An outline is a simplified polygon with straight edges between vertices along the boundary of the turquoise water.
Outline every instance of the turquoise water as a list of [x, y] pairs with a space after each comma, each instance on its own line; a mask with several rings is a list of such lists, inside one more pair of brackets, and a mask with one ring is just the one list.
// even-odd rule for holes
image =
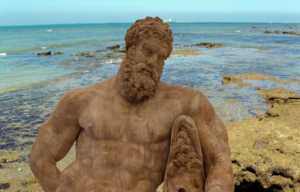
[[[132, 23], [118, 23], [114, 24], [92, 24], [21, 26], [0, 27], [0, 149], [6, 149], [33, 145], [31, 139], [35, 138], [40, 126], [51, 114], [56, 104], [63, 94], [71, 89], [88, 86], [92, 84], [106, 79], [116, 74], [121, 60], [111, 59], [102, 59], [103, 54], [110, 53], [105, 47], [119, 44], [121, 48], [125, 46], [124, 37]], [[263, 31], [275, 31], [275, 30], [300, 32], [300, 24], [266, 23], [170, 23], [174, 38], [174, 50], [187, 49], [199, 49], [204, 54], [197, 56], [171, 56], [166, 62], [162, 80], [172, 85], [176, 84], [187, 87], [192, 87], [201, 91], [206, 90], [205, 94], [209, 99], [224, 122], [239, 121], [253, 117], [267, 108], [258, 106], [265, 103], [264, 99], [256, 93], [255, 86], [266, 88], [278, 86], [300, 93], [300, 85], [296, 83], [284, 85], [266, 81], [251, 81], [253, 86], [240, 89], [230, 89], [237, 85], [221, 85], [222, 76], [226, 74], [263, 73], [283, 79], [300, 78], [300, 35], [267, 34]], [[208, 49], [204, 47], [194, 47], [190, 45], [201, 42], [221, 43], [224, 47], [216, 49]], [[75, 56], [78, 52], [91, 52], [102, 49], [92, 58]], [[37, 53], [47, 51], [64, 52], [64, 55], [37, 56]], [[227, 98], [235, 98], [240, 101], [236, 103], [228, 103], [223, 100]]]

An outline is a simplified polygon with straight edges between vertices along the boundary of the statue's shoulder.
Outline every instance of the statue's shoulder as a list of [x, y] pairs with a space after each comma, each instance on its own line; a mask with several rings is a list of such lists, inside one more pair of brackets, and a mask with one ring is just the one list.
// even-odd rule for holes
[[180, 86], [181, 85], [169, 85], [164, 82], [161, 81], [160, 84], [160, 90], [161, 90], [166, 94], [172, 94], [181, 95], [185, 95], [189, 97], [193, 97], [199, 94], [201, 94], [201, 92], [193, 88]]
[[98, 97], [104, 94], [107, 90], [107, 83], [106, 81], [98, 82], [87, 87], [79, 88], [70, 90], [67, 92], [65, 94], [60, 100], [58, 104], [58, 105], [63, 104], [64, 106], [75, 105], [78, 107], [76, 108], [81, 108], [83, 107], [93, 100], [93, 99]]

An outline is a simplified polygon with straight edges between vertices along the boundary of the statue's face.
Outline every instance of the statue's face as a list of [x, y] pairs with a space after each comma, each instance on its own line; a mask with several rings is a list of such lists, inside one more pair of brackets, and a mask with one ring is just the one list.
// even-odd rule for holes
[[163, 69], [164, 61], [167, 57], [168, 44], [164, 43], [153, 37], [148, 37], [141, 40], [133, 47], [129, 48], [128, 52], [125, 58], [125, 70], [122, 76], [122, 85], [124, 92], [130, 100], [135, 102], [140, 100], [149, 98], [154, 95], [155, 90], [158, 85]]
[[142, 69], [139, 72], [147, 77], [155, 78], [153, 80], [157, 82], [159, 81], [161, 75], [163, 70], [164, 62], [167, 58], [168, 45], [164, 42], [162, 42], [157, 39], [153, 37], [148, 37], [150, 38], [145, 38], [137, 43], [136, 48], [136, 52], [134, 58], [137, 63], [137, 68]]

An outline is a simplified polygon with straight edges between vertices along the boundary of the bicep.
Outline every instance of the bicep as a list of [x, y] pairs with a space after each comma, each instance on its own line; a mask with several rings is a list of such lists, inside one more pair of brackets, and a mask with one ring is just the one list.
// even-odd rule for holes
[[70, 94], [66, 94], [59, 102], [55, 108], [52, 114], [43, 124], [40, 129], [36, 140], [33, 146], [31, 156], [33, 156], [33, 159], [37, 160], [42, 158], [47, 160], [56, 162], [62, 159], [68, 152], [72, 146], [78, 135], [81, 129], [78, 122], [77, 117], [75, 112], [78, 111], [73, 107], [76, 107], [73, 102], [75, 98]]
[[199, 136], [204, 159], [204, 163], [206, 167], [206, 173], [210, 172], [216, 164], [221, 163], [229, 164], [231, 162], [230, 157], [230, 150], [228, 142], [228, 137], [226, 128], [224, 124], [220, 118], [216, 114], [211, 104], [205, 96], [201, 93], [199, 93], [199, 104], [196, 110], [193, 112], [192, 117], [194, 120], [198, 129]]

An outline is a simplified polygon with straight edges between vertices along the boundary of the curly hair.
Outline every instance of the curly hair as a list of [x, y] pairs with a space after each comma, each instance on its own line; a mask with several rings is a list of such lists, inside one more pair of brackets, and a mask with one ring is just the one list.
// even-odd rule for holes
[[153, 18], [151, 17], [147, 17], [144, 19], [138, 20], [128, 29], [126, 35], [125, 34], [126, 47], [126, 51], [124, 52], [128, 53], [128, 49], [132, 46], [136, 45], [137, 42], [144, 37], [153, 37], [157, 38], [161, 41], [165, 42], [169, 45], [168, 50], [168, 57], [171, 53], [173, 48], [172, 45], [173, 40], [172, 31], [173, 30], [169, 29], [169, 25], [162, 22], [164, 21], [157, 17]]

